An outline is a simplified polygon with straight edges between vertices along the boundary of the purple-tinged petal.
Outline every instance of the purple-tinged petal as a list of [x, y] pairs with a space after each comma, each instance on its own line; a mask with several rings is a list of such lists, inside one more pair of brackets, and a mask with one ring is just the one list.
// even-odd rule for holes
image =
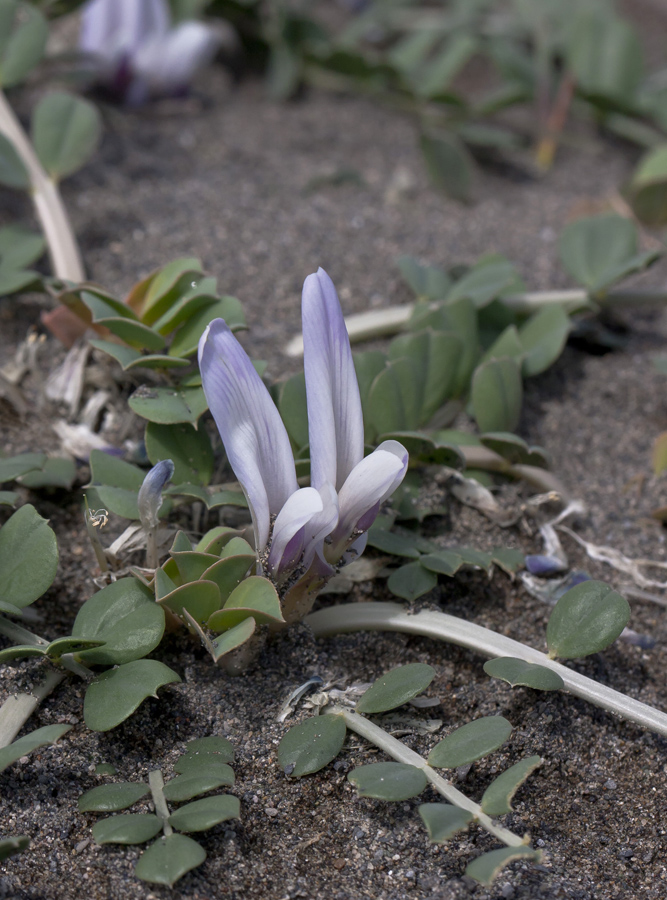
[[138, 52], [136, 56], [136, 72], [147, 79], [155, 93], [170, 94], [187, 87], [196, 73], [210, 62], [215, 54], [220, 42], [218, 35], [213, 29], [199, 22], [188, 21], [180, 24], [159, 41], [153, 42]]
[[367, 530], [375, 517], [367, 514], [374, 509], [377, 516], [380, 504], [390, 496], [402, 481], [408, 466], [408, 451], [397, 441], [385, 441], [353, 469], [339, 493], [339, 522], [332, 536], [332, 544], [325, 548], [326, 558], [335, 562], [341, 556], [354, 532], [360, 530], [360, 526]]
[[162, 492], [165, 486], [173, 476], [175, 468], [172, 459], [166, 459], [159, 462], [149, 470], [144, 479], [138, 493], [137, 503], [141, 522], [144, 529], [149, 530], [157, 527], [159, 520], [158, 514], [163, 502]]
[[331, 483], [327, 482], [319, 488], [319, 492], [322, 502], [322, 510], [310, 520], [306, 527], [304, 535], [304, 549], [302, 563], [307, 570], [316, 554], [323, 555], [323, 548], [324, 540], [334, 529], [338, 521], [339, 511], [337, 494]]
[[327, 273], [321, 267], [317, 273], [307, 277], [303, 286], [302, 305], [305, 379], [306, 383], [311, 463], [311, 484], [318, 489], [328, 480], [339, 491], [354, 468], [363, 459], [364, 445], [364, 429], [359, 389], [347, 332], [335, 288]]
[[257, 550], [261, 551], [268, 543], [271, 515], [278, 515], [290, 496], [298, 489], [293, 458], [288, 436], [277, 409], [251, 361], [224, 321], [216, 318], [208, 327], [199, 342], [199, 360], [205, 396], [221, 436], [231, 466], [247, 497], [253, 520]]
[[541, 554], [533, 554], [525, 557], [525, 568], [533, 575], [544, 577], [562, 573], [567, 570], [568, 566], [561, 560], [555, 557]]
[[83, 9], [82, 20], [82, 28], [79, 43], [80, 48], [85, 52], [97, 54], [109, 62], [123, 56], [132, 57], [137, 50], [148, 42], [164, 37], [169, 30], [170, 16], [166, 0], [93, 0]]
[[323, 508], [322, 497], [313, 487], [298, 489], [289, 498], [277, 516], [273, 528], [268, 564], [270, 571], [278, 577], [287, 570], [296, 567], [303, 553], [305, 529], [307, 525]]

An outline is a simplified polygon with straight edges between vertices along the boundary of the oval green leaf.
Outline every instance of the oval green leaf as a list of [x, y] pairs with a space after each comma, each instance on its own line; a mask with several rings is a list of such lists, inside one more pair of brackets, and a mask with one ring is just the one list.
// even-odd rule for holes
[[26, 836], [23, 835], [19, 836], [0, 839], [0, 862], [11, 856], [24, 851], [30, 845], [30, 839]]
[[398, 556], [415, 559], [419, 559], [420, 554], [416, 547], [413, 539], [404, 536], [378, 527], [379, 528], [371, 528], [368, 533], [368, 545], [383, 552]]
[[155, 603], [150, 591], [134, 578], [124, 578], [112, 583], [93, 595], [79, 610], [72, 629], [73, 637], [104, 641], [104, 646], [96, 649], [86, 650], [80, 653], [82, 659], [91, 664], [122, 665], [142, 658], [158, 646], [164, 632], [165, 619], [163, 610]]
[[210, 440], [205, 429], [197, 430], [190, 424], [162, 425], [152, 422], [148, 422], [145, 433], [146, 452], [153, 466], [163, 459], [171, 459], [174, 464], [174, 474], [171, 480], [175, 484], [190, 483], [208, 485], [213, 473], [214, 458]]
[[233, 745], [227, 739], [217, 735], [213, 735], [191, 741], [186, 746], [186, 751], [177, 761], [174, 766], [174, 771], [180, 774], [197, 771], [200, 767], [204, 767], [213, 762], [232, 763], [235, 753]]
[[160, 386], [156, 387], [141, 386], [131, 395], [128, 401], [131, 408], [140, 416], [152, 422], [169, 425], [188, 422], [194, 425], [207, 408], [206, 401], [203, 390], [199, 387], [178, 389]]
[[133, 805], [141, 799], [149, 794], [149, 787], [143, 783], [122, 782], [122, 783], [100, 785], [82, 794], [78, 802], [78, 808], [80, 812], [113, 812], [125, 809]]
[[472, 381], [471, 398], [473, 413], [481, 432], [514, 431], [519, 421], [523, 397], [523, 390], [519, 365], [516, 360], [507, 357], [487, 361], [476, 368]]
[[162, 822], [157, 816], [150, 814], [123, 814], [98, 821], [92, 828], [92, 836], [96, 843], [100, 845], [109, 843], [124, 844], [138, 844], [146, 842], [156, 836], [162, 828]]
[[4, 0], [0, 6], [0, 87], [4, 89], [20, 83], [39, 62], [43, 56], [48, 36], [48, 26], [43, 15], [30, 3], [13, 0]]
[[222, 609], [212, 615], [207, 623], [210, 629], [217, 632], [228, 630], [241, 622], [249, 616], [253, 617], [258, 624], [283, 622], [280, 600], [273, 584], [266, 578], [259, 576], [250, 576], [242, 581], [232, 592]]
[[20, 659], [46, 656], [46, 647], [32, 644], [27, 644], [23, 645], [15, 645], [0, 651], [0, 663], [9, 663], [16, 659]]
[[412, 562], [393, 571], [387, 582], [388, 589], [396, 596], [409, 601], [416, 599], [436, 587], [437, 583], [437, 575], [422, 566], [420, 562]]
[[188, 804], [178, 810], [170, 816], [169, 821], [173, 828], [182, 832], [194, 832], [205, 831], [224, 821], [240, 817], [240, 804], [238, 798], [228, 795], [205, 798]]
[[144, 881], [171, 886], [190, 870], [200, 865], [206, 858], [206, 852], [196, 841], [184, 835], [173, 834], [159, 839], [147, 849], [139, 860], [135, 868], [135, 875]]
[[[0, 133], [0, 184], [13, 189], [20, 190], [29, 190], [31, 185], [30, 176], [21, 158], [11, 142], [4, 134]], [[7, 289], [5, 289], [6, 294], [11, 292]]]
[[426, 689], [435, 676], [435, 671], [431, 666], [420, 663], [414, 663], [394, 668], [376, 680], [361, 697], [356, 706], [357, 713], [374, 714], [387, 711], [403, 705]]
[[214, 659], [217, 662], [225, 656], [231, 653], [251, 638], [256, 630], [256, 623], [254, 617], [250, 616], [238, 624], [231, 628], [211, 643], [211, 652]]
[[170, 802], [180, 803], [191, 798], [218, 788], [234, 785], [234, 772], [230, 766], [221, 762], [216, 762], [203, 771], [188, 771], [175, 777], [166, 784], [163, 790], [165, 798]]
[[333, 715], [322, 715], [310, 718], [290, 729], [283, 737], [278, 748], [278, 757], [281, 765], [292, 777], [299, 777], [319, 771], [336, 758], [342, 748], [346, 733], [346, 726], [342, 717]]
[[539, 861], [540, 853], [527, 846], [522, 845], [515, 847], [504, 847], [484, 854], [476, 859], [467, 866], [465, 874], [482, 884], [490, 886], [498, 874], [507, 864], [520, 859], [528, 859], [534, 861]]
[[43, 594], [50, 586], [54, 580], [58, 564], [58, 552], [56, 538], [46, 519], [42, 518], [31, 504], [26, 504], [14, 513], [0, 530], [0, 571], [2, 575], [0, 582], [0, 599], [20, 608], [26, 607]]
[[37, 749], [54, 743], [70, 730], [72, 726], [59, 724], [39, 728], [25, 736], [0, 749], [0, 772], [4, 771], [8, 766]]
[[443, 843], [451, 838], [455, 834], [467, 827], [474, 817], [472, 813], [447, 803], [430, 803], [420, 805], [418, 809], [419, 814], [427, 829], [430, 841], [434, 843]]
[[631, 613], [627, 600], [604, 583], [592, 580], [583, 582], [566, 592], [556, 603], [547, 626], [547, 642], [550, 658], [558, 657], [567, 659], [583, 657], [603, 650], [617, 639], [629, 621]]
[[179, 616], [183, 616], [185, 609], [198, 624], [205, 623], [220, 606], [220, 593], [216, 585], [210, 581], [196, 581], [176, 588], [159, 599], [160, 606], [166, 606]]
[[559, 674], [546, 666], [530, 663], [520, 659], [511, 657], [491, 659], [484, 664], [484, 670], [489, 676], [502, 679], [512, 686], [523, 686], [544, 691], [560, 690], [564, 688], [564, 682]]
[[51, 178], [56, 181], [75, 172], [85, 164], [96, 149], [101, 133], [101, 118], [95, 106], [82, 98], [60, 91], [54, 91], [49, 93], [40, 100], [33, 114], [32, 125], [32, 139], [37, 156]]
[[512, 811], [511, 800], [519, 787], [542, 762], [540, 756], [536, 755], [524, 759], [512, 766], [495, 779], [483, 794], [481, 805], [484, 812], [493, 817], [502, 815]]
[[500, 747], [510, 736], [512, 729], [511, 724], [501, 716], [490, 716], [480, 718], [458, 728], [435, 746], [431, 751], [428, 758], [428, 763], [435, 768], [456, 768], [482, 758]]
[[94, 731], [107, 731], [115, 727], [131, 715], [148, 696], [157, 697], [157, 688], [182, 680], [175, 672], [159, 661], [142, 659], [134, 661], [105, 672], [89, 685], [84, 699], [84, 719], [87, 726]]
[[226, 603], [232, 593], [239, 585], [252, 565], [258, 560], [254, 553], [230, 556], [220, 559], [204, 571], [202, 578], [215, 583], [219, 589], [221, 603]]
[[426, 776], [422, 770], [414, 766], [406, 764], [393, 762], [367, 764], [356, 768], [348, 774], [348, 779], [357, 789], [359, 796], [391, 801], [401, 801], [410, 799], [419, 795], [425, 788], [427, 784]]

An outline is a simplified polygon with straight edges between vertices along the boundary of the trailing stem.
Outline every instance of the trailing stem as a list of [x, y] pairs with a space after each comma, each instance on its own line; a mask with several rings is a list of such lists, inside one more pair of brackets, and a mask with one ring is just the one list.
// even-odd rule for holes
[[81, 282], [85, 280], [84, 268], [76, 240], [56, 183], [45, 172], [27, 136], [2, 90], [0, 90], [0, 130], [11, 142], [27, 170], [31, 183], [30, 192], [47, 244], [54, 276], [59, 279], [76, 282]]
[[317, 637], [362, 630], [395, 631], [422, 635], [466, 647], [490, 658], [503, 657], [514, 657], [552, 669], [563, 678], [565, 690], [593, 704], [667, 737], [667, 714], [586, 677], [551, 659], [545, 654], [517, 641], [475, 624], [444, 613], [426, 610], [415, 614], [406, 613], [400, 605], [392, 603], [350, 603], [325, 609], [309, 615], [305, 620]]
[[343, 718], [348, 728], [363, 737], [399, 762], [413, 766], [421, 770], [429, 782], [440, 795], [457, 807], [470, 812], [481, 827], [508, 846], [513, 847], [526, 845], [530, 842], [527, 836], [523, 838], [496, 823], [482, 811], [481, 807], [458, 790], [434, 769], [417, 753], [366, 718], [341, 706], [334, 706], [324, 710], [325, 714], [339, 715]]
[[10, 695], [0, 707], [0, 748], [8, 746], [15, 738], [27, 720], [49, 694], [63, 681], [66, 676], [65, 672], [50, 670], [42, 683], [35, 688], [29, 693], [18, 693]]

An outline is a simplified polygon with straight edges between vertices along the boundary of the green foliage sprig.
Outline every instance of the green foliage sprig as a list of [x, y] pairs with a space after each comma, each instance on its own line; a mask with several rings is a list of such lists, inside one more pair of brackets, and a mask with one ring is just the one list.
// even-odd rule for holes
[[[235, 755], [230, 741], [218, 736], [211, 736], [191, 741], [174, 765], [175, 776], [165, 783], [160, 768], [149, 772], [148, 784], [137, 782], [115, 782], [96, 787], [80, 796], [78, 806], [81, 813], [117, 813], [129, 808], [151, 795], [155, 813], [126, 813], [99, 819], [92, 828], [93, 837], [98, 845], [113, 844], [132, 845], [145, 843], [162, 831], [162, 836], [141, 855], [135, 867], [135, 875], [144, 881], [172, 886], [186, 873], [204, 862], [206, 853], [202, 846], [187, 834], [207, 831], [221, 823], [240, 816], [240, 803], [236, 797], [226, 794], [218, 794], [195, 800], [203, 794], [234, 784], [234, 774], [230, 765]], [[182, 804], [173, 813], [168, 809], [170, 804]]]

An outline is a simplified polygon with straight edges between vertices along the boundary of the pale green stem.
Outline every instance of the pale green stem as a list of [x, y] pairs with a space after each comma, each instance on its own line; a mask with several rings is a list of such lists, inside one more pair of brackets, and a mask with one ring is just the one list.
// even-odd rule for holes
[[84, 515], [87, 533], [95, 554], [101, 572], [105, 574], [108, 573], [109, 569], [105, 553], [99, 538], [98, 532], [91, 518], [91, 511], [89, 507], [87, 496], [84, 494], [84, 500], [85, 510]]
[[448, 781], [436, 772], [421, 756], [368, 719], [352, 711], [340, 706], [335, 706], [326, 709], [324, 713], [342, 716], [349, 729], [357, 733], [382, 750], [398, 762], [413, 766], [421, 770], [434, 789], [453, 805], [471, 813], [480, 826], [503, 842], [508, 846], [519, 846], [528, 844], [528, 838], [522, 838], [494, 822], [490, 817], [483, 812], [480, 806], [463, 794]]
[[149, 774], [148, 779], [156, 814], [160, 819], [162, 823], [163, 833], [166, 838], [173, 834], [173, 830], [168, 820], [170, 815], [166, 800], [163, 792], [164, 784], [164, 780], [160, 769], [154, 769]]
[[405, 612], [400, 605], [392, 603], [353, 603], [334, 606], [312, 614], [304, 620], [317, 637], [362, 630], [394, 631], [421, 635], [466, 647], [490, 658], [503, 657], [514, 657], [549, 668], [561, 676], [566, 690], [578, 697], [660, 734], [667, 736], [667, 714], [657, 709], [614, 690], [572, 670], [550, 658], [545, 654], [526, 645], [475, 624], [444, 613], [425, 610], [413, 615]]
[[39, 647], [45, 647], [50, 643], [45, 639], [35, 634], [24, 628], [19, 624], [0, 615], [0, 633], [19, 644], [27, 645], [31, 645]]
[[[643, 305], [667, 304], [667, 292], [657, 290], [611, 291], [598, 299], [591, 299], [589, 292], [583, 289], [568, 289], [564, 290], [529, 292], [502, 297], [502, 303], [519, 313], [533, 313], [546, 306], [557, 304], [562, 305], [568, 313], [602, 306]], [[367, 311], [346, 317], [345, 322], [351, 342], [356, 343], [375, 338], [392, 335], [400, 332], [409, 321], [415, 308], [414, 304]], [[288, 356], [295, 357], [303, 355], [303, 337], [299, 335], [290, 341], [284, 351]], [[441, 304], [433, 303], [433, 309]]]
[[157, 537], [157, 528], [160, 526], [150, 527], [143, 526], [145, 531], [147, 544], [146, 549], [146, 568], [154, 570], [157, 569], [159, 562], [159, 557]]
[[10, 695], [0, 707], [0, 748], [7, 746], [12, 742], [25, 723], [39, 705], [66, 677], [64, 672], [50, 670], [43, 682], [30, 693], [19, 693]]
[[85, 280], [85, 274], [78, 246], [57, 185], [45, 172], [26, 134], [8, 102], [4, 92], [0, 90], [0, 130], [11, 142], [22, 161], [30, 177], [32, 198], [47, 244], [53, 272], [57, 278], [78, 283]]

